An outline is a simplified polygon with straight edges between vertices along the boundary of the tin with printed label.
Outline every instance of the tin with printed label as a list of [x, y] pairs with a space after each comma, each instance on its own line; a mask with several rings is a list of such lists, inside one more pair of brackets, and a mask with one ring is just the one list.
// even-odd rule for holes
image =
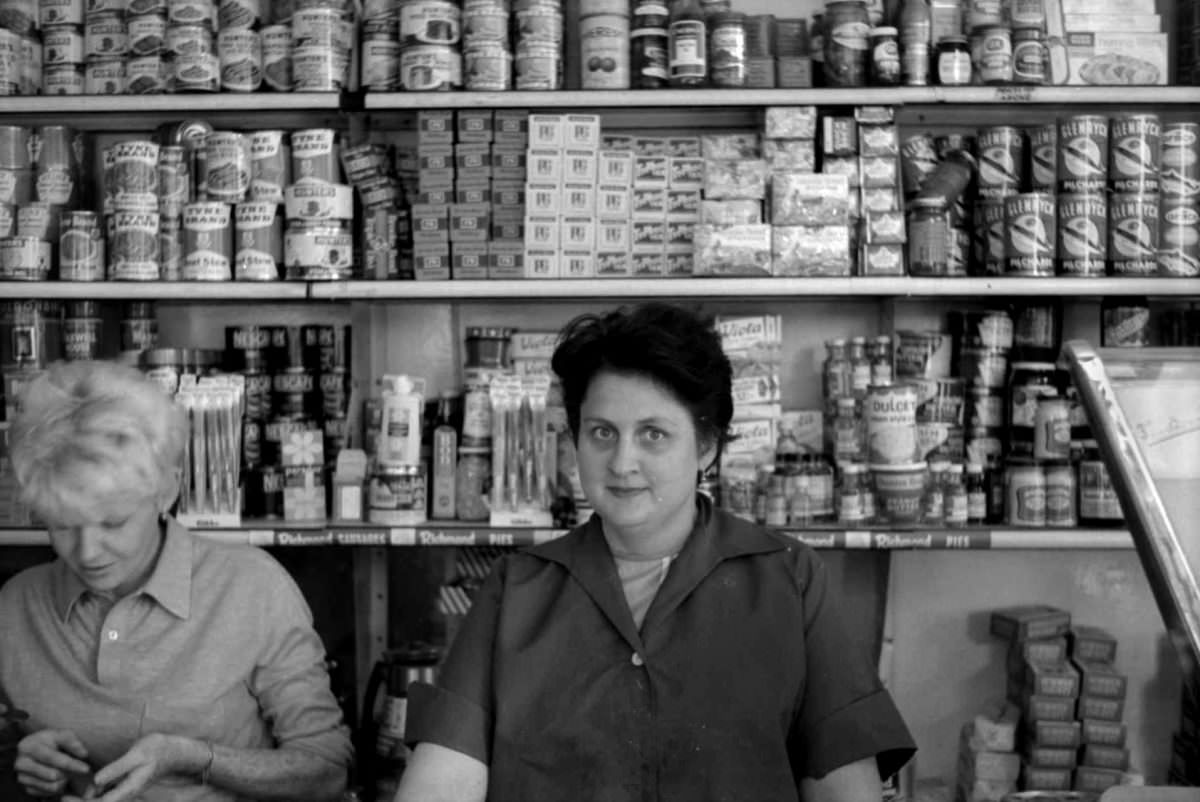
[[529, 46], [518, 48], [514, 60], [515, 73], [514, 85], [517, 90], [550, 91], [561, 89], [563, 78], [563, 65], [561, 48], [557, 46]]
[[220, 63], [222, 88], [227, 91], [244, 92], [257, 91], [261, 86], [263, 78], [262, 67], [262, 50], [261, 39], [257, 31], [236, 29], [238, 30], [222, 30], [218, 36], [217, 45]]
[[122, 57], [114, 59], [94, 60], [88, 62], [84, 69], [84, 93], [90, 95], [109, 95], [124, 94], [126, 89], [125, 61]]
[[86, 59], [90, 61], [118, 58], [124, 56], [128, 51], [128, 37], [126, 24], [122, 14], [88, 14], [84, 30], [84, 47]]
[[292, 71], [294, 90], [300, 92], [329, 92], [340, 91], [345, 85], [349, 63], [349, 53], [340, 49], [323, 46], [308, 46], [292, 49]]
[[1025, 527], [1042, 527], [1046, 525], [1046, 492], [1044, 472], [1040, 466], [1032, 462], [1010, 460], [1006, 473], [1005, 483], [1007, 488], [1005, 508], [1007, 525]]
[[171, 68], [168, 78], [168, 88], [174, 92], [199, 92], [216, 93], [220, 87], [220, 71], [219, 60], [215, 53], [187, 56], [176, 56], [170, 64]]
[[0, 239], [0, 279], [26, 281], [46, 281], [50, 278], [51, 255], [51, 244], [36, 237], [19, 235]]
[[1170, 277], [1200, 277], [1200, 203], [1184, 201], [1163, 204], [1158, 259], [1158, 275]]
[[262, 0], [219, 0], [217, 14], [218, 24], [217, 29], [223, 31], [256, 29], [260, 24], [262, 17]]
[[158, 211], [165, 218], [181, 218], [183, 210], [183, 206], [191, 200], [191, 176], [185, 158], [184, 146], [174, 145], [161, 146], [157, 168], [158, 178]]
[[207, 194], [209, 199], [226, 203], [238, 203], [245, 199], [250, 186], [251, 174], [251, 141], [248, 135], [230, 131], [212, 131], [205, 137], [205, 152], [207, 167]]
[[[594, 14], [582, 18], [579, 24], [580, 38], [581, 80], [583, 89], [628, 89], [630, 85], [629, 65], [630, 47], [630, 22], [628, 14]], [[740, 82], [720, 84], [714, 74], [714, 85], [724, 86], [745, 85], [744, 37], [741, 45]], [[725, 47], [732, 48], [735, 43], [730, 41]], [[715, 30], [714, 37], [719, 36]]]
[[462, 43], [464, 51], [487, 46], [499, 46], [507, 50], [509, 46], [509, 11], [506, 3], [489, 0], [471, 0], [464, 5], [462, 13]]
[[404, 0], [399, 6], [399, 30], [400, 44], [406, 47], [425, 44], [449, 46], [458, 44], [461, 37], [461, 20], [462, 12], [457, 4], [443, 0]]
[[403, 48], [400, 55], [400, 81], [403, 88], [408, 91], [447, 91], [462, 85], [462, 56], [455, 48], [443, 45], [420, 45]]
[[280, 277], [280, 266], [283, 261], [283, 223], [277, 203], [267, 201], [238, 203], [235, 213], [235, 254], [234, 277], [238, 280], [264, 281], [275, 280]]
[[336, 225], [290, 223], [284, 235], [284, 262], [286, 278], [304, 280], [342, 280], [350, 278], [353, 270], [353, 237], [347, 227]]
[[166, 91], [169, 79], [169, 67], [161, 54], [128, 59], [126, 65], [127, 93], [132, 94], [144, 95], [151, 94], [159, 94]]
[[38, 7], [40, 26], [44, 34], [46, 29], [56, 25], [66, 25], [83, 26], [85, 17], [84, 4], [83, 0], [39, 0]]
[[272, 25], [264, 27], [260, 32], [263, 66], [263, 81], [270, 88], [277, 91], [291, 91], [294, 84], [292, 64], [291, 28], [286, 25]]
[[395, 41], [376, 39], [364, 40], [361, 45], [361, 84], [364, 89], [370, 91], [396, 91], [400, 85], [400, 44]]
[[1162, 125], [1160, 164], [1161, 168], [1160, 181], [1163, 197], [1190, 200], [1200, 200], [1200, 122], [1172, 122]]
[[85, 72], [82, 65], [59, 65], [43, 68], [43, 94], [50, 95], [80, 95], [84, 93], [85, 85]]
[[339, 184], [341, 176], [340, 165], [336, 145], [337, 133], [332, 129], [305, 129], [293, 131], [290, 136], [291, 150], [291, 179], [297, 182], [308, 180]]
[[182, 222], [182, 218], [171, 218], [161, 217], [158, 234], [159, 252], [159, 279], [165, 281], [178, 281], [182, 279], [183, 273], [184, 247], [184, 236]]
[[85, 63], [85, 44], [81, 26], [68, 24], [69, 25], [56, 25], [43, 30], [43, 66], [52, 66], [68, 64], [75, 65]]
[[426, 491], [425, 470], [423, 465], [379, 466], [370, 478], [367, 491], [368, 518], [369, 522], [393, 525], [413, 524], [423, 522], [426, 517]]
[[155, 55], [162, 53], [166, 45], [166, 36], [167, 28], [165, 16], [158, 14], [146, 14], [127, 18], [127, 27], [129, 43], [129, 52], [132, 57]]
[[1021, 129], [1011, 126], [993, 126], [980, 130], [977, 140], [978, 154], [978, 187], [980, 196], [986, 198], [1003, 198], [1019, 193], [1023, 185], [1026, 150], [1025, 138]]
[[292, 156], [287, 133], [279, 130], [265, 130], [250, 133], [251, 176], [248, 196], [250, 200], [282, 203], [284, 199], [284, 186], [291, 183], [292, 169]]
[[1087, 193], [1083, 194], [1066, 193], [1058, 195], [1057, 219], [1057, 252], [1060, 274], [1065, 276], [1096, 277], [1105, 276], [1108, 253], [1108, 199], [1105, 193]]
[[233, 245], [233, 230], [230, 205], [222, 202], [198, 202], [185, 205], [182, 220], [183, 224], [184, 246], [182, 273], [183, 280], [218, 281], [232, 279]]
[[1057, 237], [1055, 196], [1048, 193], [1022, 193], [1005, 198], [1006, 258], [1006, 274], [1036, 277], [1050, 277], [1055, 275], [1055, 262]]
[[90, 211], [63, 211], [60, 222], [59, 257], [59, 279], [65, 281], [102, 281], [105, 277], [105, 243], [98, 214]]
[[158, 280], [160, 276], [158, 235], [160, 218], [156, 212], [117, 212], [112, 215], [111, 232], [108, 242], [109, 254], [109, 277], [114, 280], [128, 280], [151, 281]]
[[1159, 240], [1160, 212], [1158, 193], [1125, 193], [1110, 195], [1109, 202], [1108, 233], [1109, 237], [1109, 257], [1112, 276], [1149, 276], [1157, 273], [1157, 256]]
[[1058, 130], [1059, 155], [1058, 164], [1058, 191], [1066, 193], [1093, 192], [1103, 192], [1107, 186], [1109, 145], [1109, 119], [1101, 115], [1074, 115], [1060, 120]]
[[1123, 114], [1112, 117], [1110, 124], [1108, 172], [1109, 188], [1115, 193], [1153, 193], [1159, 190], [1160, 161], [1162, 146], [1162, 126], [1157, 114]]
[[507, 49], [498, 45], [476, 47], [464, 50], [463, 57], [464, 88], [470, 91], [509, 91], [512, 87], [513, 57]]

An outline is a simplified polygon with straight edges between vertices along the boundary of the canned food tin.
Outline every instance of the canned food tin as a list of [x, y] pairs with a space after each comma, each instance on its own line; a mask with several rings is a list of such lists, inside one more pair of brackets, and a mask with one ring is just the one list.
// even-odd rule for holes
[[279, 279], [279, 266], [283, 261], [283, 226], [278, 204], [267, 201], [241, 203], [237, 206], [235, 214], [236, 236], [235, 279], [260, 281]]
[[205, 138], [205, 150], [207, 169], [207, 194], [210, 199], [224, 203], [238, 203], [245, 199], [250, 186], [251, 168], [251, 140], [247, 135], [229, 131], [213, 131]]
[[[628, 16], [623, 14], [597, 14], [580, 19], [580, 35], [581, 85], [583, 89], [628, 89], [630, 85], [629, 65], [630, 47], [630, 21]], [[713, 49], [720, 47], [724, 53], [736, 43], [721, 44], [715, 31]], [[744, 84], [744, 41], [741, 49], [742, 81], [735, 85]], [[714, 74], [714, 85], [734, 85], [718, 83], [719, 79]]]
[[353, 270], [353, 238], [348, 229], [338, 226], [299, 226], [292, 224], [284, 234], [284, 262], [287, 279], [308, 280], [341, 280], [350, 278]]
[[1014, 362], [1012, 368], [1012, 376], [1009, 385], [1009, 454], [1028, 457], [1033, 455], [1037, 410], [1040, 399], [1059, 396], [1054, 364], [1038, 362]]
[[1034, 458], [1040, 460], [1067, 460], [1070, 455], [1070, 401], [1064, 397], [1042, 397], [1037, 400], [1035, 415], [1033, 451]]
[[751, 88], [775, 88], [777, 84], [776, 67], [776, 59], [772, 57], [747, 57], [746, 62], [746, 87]]
[[174, 25], [205, 25], [211, 30], [216, 27], [218, 18], [215, 0], [168, 0], [167, 7], [168, 22]]
[[874, 464], [906, 464], [917, 460], [916, 415], [918, 400], [916, 387], [910, 384], [902, 383], [884, 386], [869, 386], [864, 405], [864, 416], [866, 423], [868, 454], [868, 461]]
[[1046, 525], [1045, 510], [1045, 478], [1041, 467], [1032, 463], [1010, 461], [1006, 473], [1006, 521], [1010, 526], [1029, 527], [1042, 527]]
[[43, 73], [43, 94], [50, 95], [80, 95], [84, 93], [85, 85], [85, 72], [81, 65], [57, 65], [44, 68]]
[[1003, 25], [977, 29], [972, 35], [976, 39], [974, 50], [979, 54], [975, 60], [975, 70], [984, 84], [1004, 84], [1013, 82], [1013, 55], [1010, 29]]
[[25, 205], [34, 201], [36, 180], [34, 170], [29, 168], [0, 168], [0, 202], [18, 205]]
[[1005, 422], [1004, 397], [1002, 392], [996, 388], [972, 387], [967, 392], [966, 402], [965, 425], [971, 429], [980, 427], [1001, 430]]
[[906, 195], [918, 192], [926, 176], [933, 172], [939, 162], [934, 136], [927, 132], [912, 135], [904, 140], [901, 149], [901, 174], [903, 189]]
[[1157, 255], [1159, 239], [1159, 203], [1157, 194], [1114, 194], [1110, 196], [1108, 227], [1111, 271], [1114, 276], [1148, 276], [1157, 273]]
[[1089, 192], [1100, 192], [1105, 189], [1108, 175], [1109, 119], [1100, 115], [1074, 115], [1060, 121], [1058, 131], [1059, 152], [1058, 169], [1058, 187], [1060, 192], [1070, 193]]
[[910, 524], [920, 522], [928, 483], [927, 463], [920, 461], [903, 464], [870, 464], [869, 468], [874, 482], [874, 497], [877, 515], [881, 522], [889, 524]]
[[462, 57], [453, 47], [437, 45], [421, 45], [403, 48], [400, 55], [400, 81], [403, 88], [408, 91], [446, 91], [461, 85]]
[[1026, 151], [1024, 133], [1014, 126], [994, 126], [980, 130], [977, 142], [979, 157], [978, 189], [981, 197], [994, 198], [1006, 197], [1019, 193], [1023, 184], [1023, 173]]
[[84, 0], [39, 0], [38, 7], [40, 26], [43, 31], [55, 25], [65, 25], [82, 26], [84, 22]]
[[84, 37], [80, 26], [74, 25], [57, 25], [43, 30], [43, 65], [50, 66], [68, 64], [73, 65], [82, 64], [85, 59], [85, 48]]
[[131, 94], [143, 95], [164, 93], [167, 89], [169, 78], [169, 68], [161, 54], [128, 59], [126, 66], [127, 92]]
[[502, 46], [484, 46], [471, 48], [463, 52], [464, 88], [470, 91], [507, 91], [512, 89], [513, 56]]
[[17, 211], [17, 235], [35, 237], [46, 242], [57, 242], [60, 235], [60, 225], [61, 207], [50, 204], [38, 202], [32, 202], [19, 207]]
[[1161, 122], [1156, 114], [1124, 114], [1113, 117], [1110, 122], [1110, 148], [1108, 169], [1109, 187], [1114, 193], [1140, 193], [1157, 192], [1159, 188], [1161, 141]]
[[311, 47], [294, 48], [292, 52], [292, 74], [295, 91], [308, 92], [325, 92], [340, 91], [345, 84], [349, 62], [349, 55], [347, 51], [323, 46], [309, 46]]
[[1160, 165], [1161, 169], [1160, 180], [1162, 196], [1194, 200], [1200, 199], [1200, 123], [1190, 122], [1165, 123], [1162, 128]]
[[163, 51], [166, 43], [167, 26], [165, 16], [158, 14], [149, 14], [127, 18], [127, 26], [129, 45], [129, 53], [133, 56], [142, 56], [157, 55]]
[[118, 14], [89, 14], [85, 26], [85, 55], [88, 60], [99, 60], [116, 58], [125, 55], [128, 51], [128, 37], [124, 17]]
[[167, 13], [167, 0], [113, 0], [116, 2], [124, 4], [124, 9], [126, 16], [135, 16], [149, 14], [157, 14], [165, 17]]
[[462, 43], [464, 51], [479, 47], [495, 45], [500, 46], [507, 50], [509, 43], [509, 12], [506, 3], [486, 1], [484, 2], [469, 2], [464, 6], [462, 14]]
[[50, 278], [51, 252], [50, 244], [38, 238], [30, 236], [15, 236], [0, 239], [0, 278], [5, 280], [44, 281]]
[[563, 14], [561, 5], [554, 2], [541, 2], [537, 0], [527, 3], [517, 3], [513, 14], [517, 45], [551, 46], [561, 51], [563, 40]]
[[1032, 191], [1056, 192], [1058, 184], [1058, 126], [1054, 122], [1028, 129], [1027, 134], [1029, 143], [1030, 163], [1030, 182]]
[[1025, 193], [1005, 198], [1005, 225], [1007, 233], [1006, 274], [1038, 277], [1055, 276], [1056, 232], [1056, 209], [1054, 195], [1047, 193]]
[[[102, 323], [98, 308], [86, 308], [95, 306], [94, 302], [82, 302], [83, 308], [72, 309], [72, 305], [68, 305], [67, 313], [63, 321], [63, 348], [64, 358], [69, 361], [95, 360], [99, 357]], [[91, 314], [77, 314], [82, 312]]]
[[453, 45], [459, 43], [461, 36], [461, 12], [458, 6], [454, 3], [443, 0], [404, 0], [399, 6], [399, 29], [400, 43], [405, 46], [426, 44], [439, 45]]
[[896, 332], [896, 345], [894, 370], [896, 377], [904, 379], [915, 378], [926, 378], [935, 379], [951, 376], [951, 339], [949, 335], [935, 331], [917, 331], [901, 330]]
[[62, 214], [60, 225], [59, 279], [66, 281], [99, 281], [105, 279], [105, 244], [100, 225], [99, 214], [89, 211], [67, 211]]
[[125, 63], [123, 59], [89, 61], [84, 68], [84, 93], [91, 95], [108, 95], [123, 94], [126, 88], [125, 73]]
[[132, 140], [117, 143], [104, 151], [105, 200], [103, 205], [106, 212], [116, 211], [150, 212], [158, 209], [158, 175], [157, 168], [160, 150], [156, 143], [142, 140]]
[[215, 54], [208, 53], [191, 56], [176, 56], [171, 65], [168, 84], [170, 90], [174, 92], [218, 92], [220, 84], [220, 71], [219, 60]]
[[286, 132], [270, 129], [269, 131], [257, 131], [250, 135], [251, 175], [248, 197], [252, 200], [279, 203], [284, 202], [284, 186], [291, 183], [292, 169], [293, 165], [291, 152]]
[[514, 86], [518, 90], [529, 90], [540, 91], [561, 89], [563, 85], [563, 65], [561, 48], [557, 46], [532, 45], [518, 47], [514, 60], [515, 72]]
[[329, 8], [310, 8], [296, 11], [291, 18], [291, 43], [294, 50], [305, 48], [324, 48], [345, 53], [353, 46], [353, 29], [341, 10]]
[[1057, 252], [1059, 263], [1059, 273], [1064, 276], [1097, 277], [1105, 275], [1108, 255], [1107, 209], [1107, 195], [1099, 193], [1091, 194], [1062, 194], [1058, 195]]
[[262, 18], [262, 0], [219, 0], [217, 15], [219, 31], [248, 30], [257, 28]]
[[[367, 91], [396, 91], [400, 85], [400, 45], [397, 41], [377, 40], [364, 40], [361, 44], [361, 84]], [[467, 75], [471, 75], [470, 69]]]
[[341, 177], [340, 166], [336, 149], [336, 132], [332, 129], [304, 129], [291, 132], [291, 172], [294, 181], [312, 180], [330, 183], [338, 183]]
[[1162, 207], [1162, 229], [1160, 233], [1160, 247], [1158, 253], [1158, 274], [1170, 277], [1191, 277], [1200, 276], [1200, 204], [1192, 202], [1179, 202]]
[[119, 211], [112, 215], [112, 227], [109, 242], [109, 277], [114, 280], [128, 280], [151, 281], [159, 279], [159, 215], [155, 213]]
[[402, 525], [419, 523], [425, 520], [426, 493], [425, 470], [423, 465], [381, 466], [370, 477], [367, 493], [368, 521], [388, 525]]
[[257, 31], [237, 29], [239, 30], [222, 30], [218, 37], [217, 44], [221, 68], [221, 87], [227, 91], [246, 92], [258, 91], [262, 83], [262, 57], [261, 40]]
[[1150, 309], [1146, 298], [1118, 297], [1103, 300], [1101, 311], [1101, 346], [1115, 348], [1133, 347], [1147, 347], [1150, 343]]
[[964, 348], [960, 356], [960, 374], [967, 382], [969, 386], [988, 388], [1004, 388], [1007, 375], [1008, 352], [1000, 349], [981, 349]]
[[198, 202], [185, 205], [182, 218], [184, 241], [182, 279], [190, 281], [219, 281], [232, 279], [233, 245], [233, 231], [230, 205], [222, 202]]
[[347, 185], [335, 184], [316, 181], [295, 182], [284, 189], [286, 218], [290, 221], [316, 222], [333, 221], [349, 222], [353, 215], [353, 188]]
[[156, 315], [153, 302], [132, 302], [127, 304], [120, 321], [120, 343], [122, 351], [138, 351], [155, 347], [157, 343], [158, 332]]
[[389, 41], [399, 43], [398, 17], [394, 14], [388, 16], [363, 19], [360, 37], [361, 41]]
[[31, 34], [20, 37], [19, 46], [18, 86], [20, 94], [31, 95], [40, 94], [43, 68], [43, 48], [41, 40]]
[[159, 245], [159, 279], [165, 281], [182, 281], [183, 275], [184, 250], [185, 250], [182, 218], [172, 218], [160, 217], [160, 224], [157, 237]]
[[263, 59], [263, 81], [269, 87], [277, 91], [291, 91], [293, 85], [292, 54], [290, 26], [284, 25], [273, 25], [265, 27], [260, 31]]
[[158, 178], [158, 211], [165, 218], [181, 218], [183, 211], [183, 206], [191, 199], [190, 172], [185, 161], [185, 148], [177, 145], [167, 145], [160, 148], [157, 170]]
[[1047, 54], [1043, 31], [1040, 26], [1015, 28], [1012, 33], [1013, 59], [1013, 81], [1019, 84], [1040, 85], [1045, 83], [1047, 78]]
[[214, 33], [207, 25], [194, 25], [172, 24], [165, 29], [164, 49], [171, 55], [177, 57], [193, 57], [203, 55], [212, 55], [216, 54]]

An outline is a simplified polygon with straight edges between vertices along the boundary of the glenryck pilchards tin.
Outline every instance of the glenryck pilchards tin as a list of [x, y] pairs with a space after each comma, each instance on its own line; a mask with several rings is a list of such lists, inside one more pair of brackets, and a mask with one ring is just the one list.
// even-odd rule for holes
[[1190, 122], [1174, 122], [1165, 124], [1162, 131], [1160, 164], [1161, 168], [1160, 179], [1162, 196], [1167, 197], [1195, 200], [1200, 200], [1200, 123]]
[[1057, 254], [1059, 261], [1059, 271], [1063, 276], [1086, 277], [1101, 277], [1105, 275], [1108, 256], [1108, 199], [1106, 193], [1060, 194], [1057, 199]]
[[1109, 119], [1101, 115], [1073, 115], [1060, 121], [1058, 131], [1059, 152], [1058, 169], [1058, 190], [1065, 193], [1092, 192], [1103, 191], [1107, 185], [1109, 144]]
[[306, 179], [331, 183], [340, 183], [340, 168], [336, 146], [336, 132], [332, 129], [304, 129], [291, 132], [292, 180], [297, 182]]
[[1113, 117], [1110, 122], [1108, 179], [1110, 189], [1115, 193], [1158, 192], [1159, 182], [1162, 126], [1157, 114], [1122, 114]]
[[1055, 197], [1048, 193], [1023, 193], [1005, 198], [1006, 274], [1036, 277], [1046, 277], [1055, 275], [1056, 234], [1056, 214]]
[[1162, 219], [1158, 257], [1158, 275], [1170, 277], [1200, 277], [1200, 203], [1185, 200], [1181, 202], [1163, 202], [1161, 212]]
[[980, 130], [977, 140], [979, 173], [978, 178], [979, 196], [984, 197], [1007, 197], [1021, 191], [1026, 149], [1024, 135], [1020, 129], [1012, 126], [993, 126]]
[[1159, 244], [1160, 208], [1158, 193], [1127, 193], [1111, 195], [1109, 199], [1109, 256], [1113, 276], [1148, 276], [1157, 273], [1157, 253]]

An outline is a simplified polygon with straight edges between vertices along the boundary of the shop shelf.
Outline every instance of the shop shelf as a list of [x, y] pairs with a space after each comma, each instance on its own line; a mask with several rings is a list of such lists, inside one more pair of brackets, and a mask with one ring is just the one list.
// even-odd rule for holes
[[201, 301], [209, 300], [228, 301], [305, 300], [310, 290], [305, 282], [70, 282], [57, 281], [37, 282], [9, 281], [0, 283], [0, 301], [8, 299], [118, 300]]
[[1196, 279], [1154, 278], [1140, 281], [1118, 278], [1085, 279], [996, 277], [988, 278], [844, 277], [804, 277], [792, 278], [565, 279], [454, 281], [377, 281], [315, 282], [311, 284], [311, 298], [327, 300], [368, 300], [407, 301], [487, 299], [508, 299], [518, 301], [623, 298], [701, 298], [740, 299], [830, 297], [925, 297], [970, 298], [989, 296], [1051, 296], [1072, 298], [1129, 295], [1172, 296], [1194, 296], [1198, 289]]

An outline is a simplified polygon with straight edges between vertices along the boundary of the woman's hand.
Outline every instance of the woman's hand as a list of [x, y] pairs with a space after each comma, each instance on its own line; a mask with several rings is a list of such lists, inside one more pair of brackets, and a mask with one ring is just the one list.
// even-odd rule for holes
[[83, 744], [75, 733], [65, 730], [43, 730], [25, 737], [17, 744], [17, 756], [14, 765], [18, 781], [30, 796], [39, 797], [57, 796], [67, 789], [69, 780], [90, 777], [91, 768], [85, 761], [88, 754]]
[[200, 774], [207, 760], [208, 750], [204, 744], [189, 738], [154, 733], [139, 739], [124, 755], [96, 772], [90, 797], [86, 794], [79, 799], [93, 799], [97, 802], [134, 802], [139, 794], [159, 778], [174, 774]]

